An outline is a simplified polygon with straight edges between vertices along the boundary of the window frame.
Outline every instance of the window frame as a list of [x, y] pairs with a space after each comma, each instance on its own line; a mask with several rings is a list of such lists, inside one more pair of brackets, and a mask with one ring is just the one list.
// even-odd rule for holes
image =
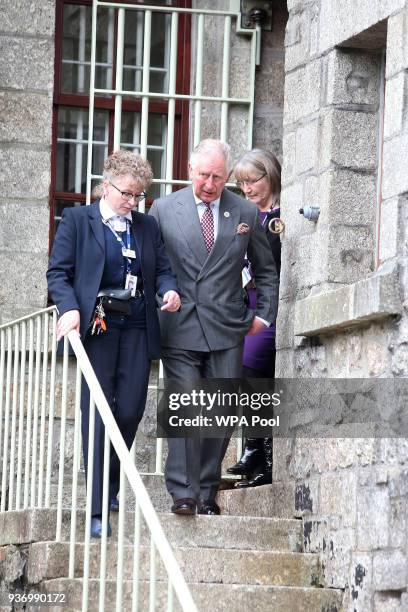
[[[55, 233], [56, 201], [79, 202], [85, 205], [85, 193], [63, 192], [56, 190], [57, 180], [58, 115], [60, 107], [89, 109], [89, 94], [77, 93], [65, 93], [61, 91], [62, 44], [63, 38], [63, 17], [65, 5], [72, 5], [92, 7], [92, 0], [56, 0], [55, 55], [52, 132], [50, 203], [50, 216], [49, 249], [51, 249]], [[187, 170], [189, 135], [189, 100], [177, 100], [176, 105], [173, 176], [182, 179], [187, 179]], [[190, 91], [191, 33], [191, 15], [180, 13], [177, 52], [177, 64], [179, 68], [177, 72], [176, 87], [177, 92], [189, 95]], [[113, 151], [113, 133], [115, 98], [112, 94], [111, 98], [95, 96], [94, 102], [96, 110], [107, 110], [109, 114], [108, 125], [108, 152]], [[168, 100], [152, 99], [149, 104], [149, 113], [168, 116]], [[141, 112], [142, 100], [134, 98], [122, 98], [122, 112]], [[169, 13], [172, 7], [185, 8], [191, 8], [191, 0], [174, 0], [169, 7]], [[119, 1], [131, 5], [156, 5], [155, 1], [141, 2], [126, 0]], [[114, 20], [114, 39], [113, 48], [116, 49], [118, 9], [114, 9], [116, 12]], [[114, 52], [113, 58], [112, 75], [114, 88], [116, 73], [116, 56]], [[152, 202], [147, 201], [147, 207]]]

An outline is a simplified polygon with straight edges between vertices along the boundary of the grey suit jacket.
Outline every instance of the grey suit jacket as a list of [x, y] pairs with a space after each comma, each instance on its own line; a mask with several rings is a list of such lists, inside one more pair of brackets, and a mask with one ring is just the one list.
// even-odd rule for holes
[[[276, 319], [278, 300], [278, 279], [275, 265], [265, 233], [259, 223], [256, 206], [224, 188], [221, 196], [217, 237], [210, 255], [206, 251], [196, 204], [191, 186], [154, 201], [150, 212], [158, 222], [166, 249], [181, 292], [182, 306], [177, 314], [159, 312], [163, 346], [187, 350], [212, 351], [230, 348], [240, 343], [251, 325], [255, 313], [245, 305], [241, 276], [246, 253], [251, 265], [257, 289], [257, 309], [255, 314], [270, 322]], [[242, 223], [248, 224], [250, 230], [244, 234], [237, 234], [237, 226]]]

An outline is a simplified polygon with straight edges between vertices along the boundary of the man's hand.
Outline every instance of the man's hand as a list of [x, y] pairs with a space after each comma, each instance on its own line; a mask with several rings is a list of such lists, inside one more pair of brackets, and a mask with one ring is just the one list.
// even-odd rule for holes
[[267, 325], [257, 317], [255, 317], [249, 330], [246, 334], [250, 336], [255, 335], [267, 327]]
[[170, 290], [165, 293], [163, 297], [163, 306], [161, 307], [161, 311], [165, 311], [174, 312], [180, 308], [181, 304], [181, 300], [177, 292], [173, 290]]
[[80, 323], [80, 315], [79, 310], [69, 310], [62, 315], [58, 321], [57, 326], [57, 340], [59, 341], [61, 338], [66, 336], [71, 330], [75, 329], [79, 335]]

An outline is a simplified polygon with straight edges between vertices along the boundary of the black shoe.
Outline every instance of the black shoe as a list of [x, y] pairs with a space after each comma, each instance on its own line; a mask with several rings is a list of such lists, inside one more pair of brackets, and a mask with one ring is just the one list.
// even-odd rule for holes
[[115, 512], [119, 512], [119, 500], [115, 497], [110, 499], [110, 511]]
[[195, 500], [191, 498], [182, 498], [178, 500], [175, 500], [171, 508], [171, 512], [181, 515], [195, 515], [196, 511], [196, 505], [197, 505]]
[[198, 514], [209, 515], [220, 515], [221, 513], [220, 509], [218, 505], [215, 501], [209, 500], [201, 500], [199, 504], [197, 512]]
[[272, 473], [268, 472], [269, 473], [263, 473], [259, 474], [250, 480], [243, 480], [236, 483], [234, 488], [240, 489], [244, 488], [261, 486], [268, 484], [272, 484]]
[[[102, 522], [101, 518], [97, 517], [92, 517], [91, 520], [91, 537], [94, 538], [101, 538], [102, 534]], [[107, 528], [107, 537], [110, 537], [112, 533], [111, 527], [108, 521]]]
[[255, 487], [270, 484], [272, 483], [273, 451], [273, 438], [264, 438], [263, 441], [263, 445], [265, 461], [265, 466], [263, 470], [259, 473], [249, 480], [244, 480], [235, 484], [235, 488], [242, 488]]
[[227, 469], [227, 473], [237, 475], [250, 475], [254, 472], [262, 470], [264, 467], [264, 459], [263, 438], [248, 438], [246, 441], [245, 447], [242, 455], [239, 461], [233, 466]]

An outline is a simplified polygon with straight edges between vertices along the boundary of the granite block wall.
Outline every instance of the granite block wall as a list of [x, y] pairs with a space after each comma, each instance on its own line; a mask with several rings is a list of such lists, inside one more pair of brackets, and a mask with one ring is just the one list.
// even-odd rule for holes
[[0, 179], [0, 324], [46, 306], [47, 296], [45, 277], [48, 255], [50, 164], [52, 117], [52, 99], [54, 75], [54, 50], [55, 4], [53, 0], [43, 0], [39, 3], [23, 0], [12, 1], [6, 0], [0, 6], [0, 53], [2, 60], [0, 64], [0, 161], [2, 170]]
[[[408, 150], [406, 73], [408, 65], [407, 8], [406, 0], [337, 2], [333, 0], [309, 1], [288, 0], [289, 17], [286, 38], [282, 214], [286, 222], [283, 250], [278, 336], [277, 374], [281, 376], [328, 378], [404, 377], [408, 373], [406, 280], [407, 192], [406, 154]], [[408, 467], [407, 444], [404, 438], [343, 438], [339, 430], [338, 438], [299, 438], [276, 442], [274, 475], [277, 480], [294, 479], [296, 486], [296, 508], [304, 523], [305, 550], [320, 551], [327, 585], [345, 589], [344, 609], [356, 612], [407, 610], [408, 492], [404, 485]], [[299, 215], [298, 208], [309, 205], [321, 207], [318, 223], [311, 223]]]

